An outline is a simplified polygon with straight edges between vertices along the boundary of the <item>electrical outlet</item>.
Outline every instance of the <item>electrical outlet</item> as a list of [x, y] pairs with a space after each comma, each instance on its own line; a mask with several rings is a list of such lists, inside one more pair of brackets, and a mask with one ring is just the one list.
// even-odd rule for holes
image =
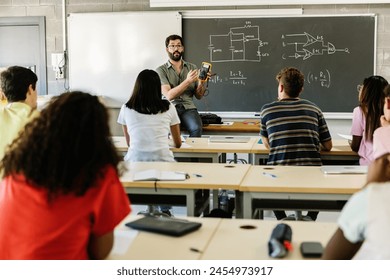
[[65, 58], [64, 53], [53, 53], [51, 57], [52, 59], [52, 64], [53, 70], [55, 73], [55, 77], [57, 80], [60, 79], [64, 79], [65, 63]]
[[55, 76], [56, 80], [60, 79], [64, 79], [64, 71], [62, 70], [57, 70], [59, 71], [55, 71]]

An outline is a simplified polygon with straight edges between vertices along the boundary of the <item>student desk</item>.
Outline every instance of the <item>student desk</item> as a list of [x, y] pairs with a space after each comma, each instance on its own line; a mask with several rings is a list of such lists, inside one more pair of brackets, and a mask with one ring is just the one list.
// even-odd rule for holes
[[[117, 226], [114, 232], [114, 247], [107, 259], [143, 260], [167, 260], [171, 259], [186, 260], [196, 260], [201, 258], [201, 252], [205, 251], [221, 220], [220, 218], [204, 218], [186, 217], [185, 219], [203, 223], [200, 229], [190, 233], [181, 237], [173, 237], [160, 234], [139, 231], [126, 227], [125, 223], [139, 218], [142, 216], [129, 216]], [[128, 247], [123, 250], [124, 244], [128, 244], [132, 234], [137, 234]], [[192, 247], [200, 251], [198, 252], [191, 250]]]
[[[243, 218], [252, 218], [253, 209], [290, 209], [297, 210], [301, 209], [322, 210], [340, 210], [347, 199], [354, 193], [360, 190], [365, 183], [366, 179], [366, 174], [351, 174], [329, 175], [323, 174], [319, 166], [256, 166], [252, 165], [241, 184], [238, 192], [236, 192], [236, 206], [242, 207]], [[263, 172], [275, 175], [276, 177], [264, 175]], [[338, 204], [341, 200], [342, 205]]]
[[203, 126], [203, 134], [208, 134], [212, 135], [216, 134], [220, 134], [233, 135], [231, 134], [240, 135], [244, 134], [247, 135], [259, 135], [260, 129], [259, 121], [257, 120], [248, 120], [244, 121], [234, 121], [231, 125], [221, 124], [211, 124]]
[[360, 158], [357, 152], [352, 151], [347, 139], [337, 139], [336, 140], [332, 140], [333, 144], [331, 151], [321, 151], [321, 158], [323, 161], [326, 160], [349, 161], [353, 161], [358, 162]]
[[[251, 220], [241, 219], [222, 219], [208, 246], [202, 255], [202, 260], [263, 260], [272, 259], [268, 254], [268, 241], [271, 235], [272, 231], [280, 221]], [[337, 228], [337, 223], [290, 221], [282, 221], [292, 227], [292, 240], [293, 250], [288, 253], [282, 260], [300, 260], [304, 259], [301, 254], [299, 248], [302, 241], [316, 241], [322, 243], [324, 248]], [[241, 228], [248, 226], [255, 228], [249, 229]]]
[[[131, 202], [135, 204], [178, 205], [183, 205], [187, 206], [187, 215], [190, 216], [198, 215], [205, 210], [209, 203], [209, 189], [217, 190], [221, 188], [225, 189], [238, 190], [241, 182], [248, 170], [250, 166], [241, 164], [233, 165], [213, 163], [195, 163], [173, 162], [134, 162], [132, 163], [125, 163], [128, 169], [120, 178], [125, 190], [130, 196]], [[132, 179], [134, 172], [148, 169], [155, 169], [159, 170], [184, 172], [190, 175], [189, 179], [182, 181], [133, 181]], [[200, 197], [198, 190], [204, 190]]]
[[[356, 152], [352, 151], [349, 145], [347, 140], [343, 139], [337, 139], [333, 141], [333, 146], [331, 151], [321, 151], [321, 159], [324, 161], [332, 161], [343, 162], [347, 161], [358, 162], [360, 156]], [[269, 151], [264, 144], [260, 144], [255, 142], [252, 149], [253, 159], [254, 164], [259, 164], [264, 160], [268, 159], [268, 155]]]
[[[129, 216], [116, 227], [114, 234], [114, 247], [107, 259], [136, 260], [199, 260], [264, 260], [271, 259], [268, 255], [268, 241], [273, 229], [280, 222], [274, 221], [235, 219], [205, 218], [187, 217], [185, 219], [202, 223], [202, 225], [199, 230], [180, 237], [173, 237], [159, 234], [133, 230], [123, 225], [130, 221], [140, 218], [140, 216]], [[337, 228], [337, 223], [331, 223], [289, 221], [283, 221], [292, 227], [292, 240], [293, 250], [288, 253], [283, 259], [288, 260], [302, 260], [304, 259], [300, 253], [299, 248], [300, 243], [304, 241], [316, 241], [321, 242], [324, 247]], [[243, 229], [242, 226], [250, 226], [255, 227], [252, 229]]]
[[111, 137], [114, 145], [117, 151], [121, 153], [126, 153], [128, 150], [128, 148], [125, 137], [123, 136], [113, 136]]
[[[220, 156], [227, 153], [241, 153], [252, 154], [254, 164], [258, 164], [263, 160], [268, 159], [269, 150], [265, 148], [264, 144], [258, 144], [260, 137], [251, 137], [250, 141], [246, 143], [209, 143], [208, 138], [187, 138], [186, 141], [181, 148], [171, 148], [176, 158], [206, 158], [211, 159], [211, 162], [220, 162]], [[333, 147], [331, 151], [321, 151], [321, 158], [324, 160], [330, 160], [339, 162], [348, 161], [359, 161], [359, 155], [355, 152], [351, 150], [347, 140], [342, 139], [338, 139], [333, 141]], [[119, 152], [127, 152], [128, 148], [124, 136], [113, 136], [112, 138], [115, 146]]]
[[209, 142], [209, 138], [187, 138], [185, 144], [180, 148], [171, 148], [174, 154], [175, 158], [210, 158], [214, 162], [220, 162], [219, 158], [222, 156], [222, 162], [226, 162], [226, 153], [241, 153], [250, 154], [253, 146], [258, 140], [257, 138], [251, 137], [249, 141], [245, 143], [223, 143]]
[[[243, 153], [250, 154], [253, 146], [259, 139], [255, 137], [251, 137], [250, 141], [246, 143], [210, 143], [208, 138], [187, 138], [183, 144], [181, 148], [171, 148], [175, 158], [205, 158], [210, 159], [212, 163], [225, 162], [226, 160], [226, 153]], [[128, 148], [124, 136], [113, 136], [112, 139], [117, 151], [123, 153], [127, 152]], [[222, 155], [223, 159], [221, 161], [220, 159]]]

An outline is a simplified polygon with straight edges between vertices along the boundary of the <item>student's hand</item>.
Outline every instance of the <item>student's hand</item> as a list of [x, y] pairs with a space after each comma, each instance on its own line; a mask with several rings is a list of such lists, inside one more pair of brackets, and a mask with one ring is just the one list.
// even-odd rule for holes
[[387, 154], [380, 157], [372, 162], [369, 167], [367, 175], [367, 184], [373, 182], [385, 182], [390, 181], [390, 154]]

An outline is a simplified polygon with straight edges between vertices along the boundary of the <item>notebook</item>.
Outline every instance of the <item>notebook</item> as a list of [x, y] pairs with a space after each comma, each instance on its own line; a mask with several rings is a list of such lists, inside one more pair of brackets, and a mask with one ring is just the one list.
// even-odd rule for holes
[[209, 141], [209, 142], [216, 143], [246, 143], [250, 141], [250, 137], [236, 136], [210, 136]]
[[321, 167], [321, 171], [325, 174], [363, 174], [367, 173], [368, 170], [368, 166], [357, 166], [359, 165], [353, 166], [333, 165], [326, 165], [328, 166], [323, 166]]
[[154, 169], [149, 169], [147, 170], [139, 171], [134, 173], [133, 177], [133, 181], [182, 181], [187, 179], [188, 175], [188, 174], [184, 172], [168, 171], [162, 171]]
[[175, 236], [181, 236], [194, 231], [200, 228], [202, 224], [197, 222], [192, 222], [187, 220], [167, 217], [146, 216], [142, 218], [125, 224], [127, 226], [134, 229], [158, 233], [166, 235]]

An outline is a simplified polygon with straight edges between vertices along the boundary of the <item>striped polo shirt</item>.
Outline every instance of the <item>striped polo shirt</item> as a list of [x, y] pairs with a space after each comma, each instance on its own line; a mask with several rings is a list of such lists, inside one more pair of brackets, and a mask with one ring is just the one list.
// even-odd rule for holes
[[317, 105], [305, 99], [291, 98], [273, 102], [263, 106], [260, 116], [260, 134], [269, 139], [270, 148], [269, 157], [267, 165], [321, 165], [320, 150], [320, 143], [331, 140], [331, 136], [323, 114]]

